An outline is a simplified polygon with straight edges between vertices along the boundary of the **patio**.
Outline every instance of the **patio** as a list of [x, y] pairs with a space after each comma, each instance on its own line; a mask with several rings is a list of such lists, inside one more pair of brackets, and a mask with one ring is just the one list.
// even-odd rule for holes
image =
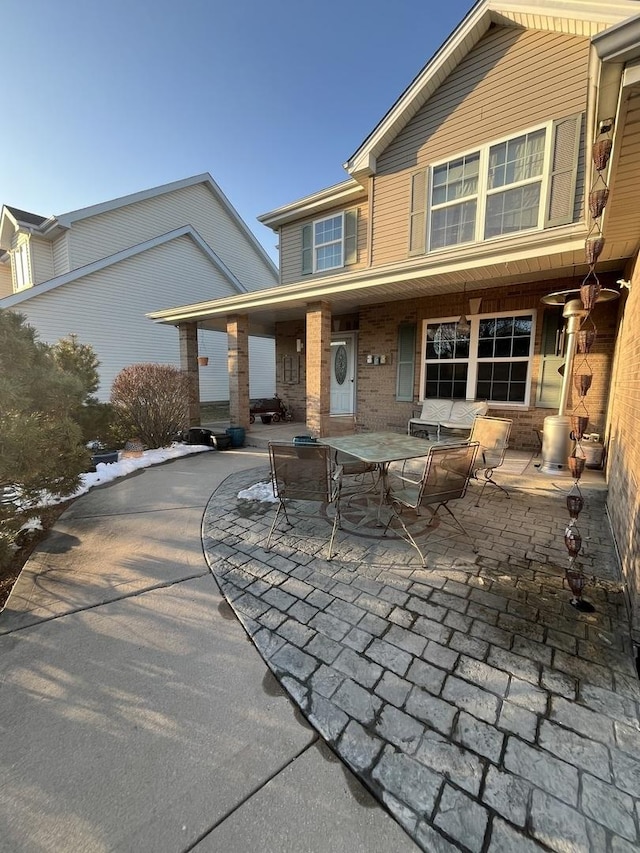
[[[474, 506], [479, 487], [472, 485], [455, 512], [476, 543], [475, 553], [463, 537], [429, 540], [427, 568], [407, 543], [365, 523], [356, 507], [343, 506], [343, 530], [337, 532], [333, 561], [324, 560], [330, 522], [322, 511], [290, 531], [277, 530], [270, 552], [263, 549], [276, 505], [236, 498], [239, 491], [269, 477], [266, 465], [230, 476], [211, 496], [203, 521], [204, 553], [221, 589], [267, 663], [310, 722], [425, 851], [593, 850], [632, 851], [639, 843], [637, 802], [640, 795], [639, 685], [630, 640], [626, 606], [606, 517], [604, 476], [598, 471], [587, 471], [580, 484], [587, 502], [578, 522], [583, 536], [582, 563], [590, 581], [584, 596], [596, 606], [594, 614], [577, 613], [569, 604], [571, 594], [563, 581], [567, 555], [562, 536], [568, 519], [564, 498], [572, 483], [567, 474], [540, 474], [535, 466], [541, 459], [529, 453], [511, 451], [495, 478], [509, 489], [509, 498], [496, 489], [486, 489], [479, 507]], [[306, 431], [299, 425], [255, 426], [248, 435], [248, 443], [288, 438]]]

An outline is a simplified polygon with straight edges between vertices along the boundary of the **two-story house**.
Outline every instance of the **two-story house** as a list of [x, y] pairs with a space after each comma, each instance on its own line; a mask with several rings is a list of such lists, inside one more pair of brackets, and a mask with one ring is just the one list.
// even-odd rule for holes
[[[60, 215], [47, 218], [4, 205], [0, 214], [0, 307], [24, 314], [44, 342], [53, 343], [71, 333], [94, 348], [100, 362], [100, 399], [108, 399], [113, 379], [124, 366], [142, 361], [179, 365], [181, 347], [208, 359], [208, 365], [192, 374], [202, 400], [226, 400], [228, 395], [226, 336], [200, 329], [180, 342], [171, 328], [152, 326], [145, 317], [146, 312], [183, 300], [199, 300], [242, 294], [277, 285], [277, 269], [248, 227], [209, 174], [203, 174]], [[274, 339], [251, 338], [253, 395], [272, 395], [274, 390]]]
[[[592, 313], [598, 334], [588, 358], [592, 381], [588, 399], [589, 429], [607, 438], [610, 515], [631, 590], [640, 591], [638, 470], [640, 461], [635, 429], [640, 403], [637, 380], [640, 352], [632, 330], [640, 317], [640, 273], [635, 272], [640, 235], [640, 126], [638, 108], [640, 89], [640, 10], [637, 2], [540, 0], [535, 6], [521, 0], [480, 0], [345, 163], [347, 180], [259, 217], [279, 235], [280, 283], [276, 289], [153, 313], [156, 322], [226, 329], [230, 332], [232, 418], [248, 427], [248, 391], [243, 375], [247, 359], [241, 336], [260, 330], [276, 334], [277, 391], [317, 436], [353, 429], [404, 431], [416, 403], [431, 397], [488, 401], [490, 414], [513, 418], [512, 447], [535, 449], [545, 418], [558, 411], [565, 354], [563, 304], [576, 296], [589, 270], [587, 249], [597, 255], [595, 271], [604, 290]], [[595, 142], [610, 141], [612, 154], [599, 174], [593, 155]], [[594, 231], [592, 194], [605, 187], [610, 195]], [[570, 388], [569, 409], [579, 403], [576, 391]]]

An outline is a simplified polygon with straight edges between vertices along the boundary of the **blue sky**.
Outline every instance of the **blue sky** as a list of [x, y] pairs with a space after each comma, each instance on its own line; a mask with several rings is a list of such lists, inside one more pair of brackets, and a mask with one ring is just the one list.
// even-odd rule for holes
[[127, 0], [61, 0], [3, 1], [3, 65], [5, 73], [4, 131], [0, 139], [0, 202], [43, 215], [59, 214], [208, 170], [275, 261], [275, 235], [255, 220], [261, 214], [347, 178], [342, 166], [472, 6], [471, 0], [325, 0], [321, 4], [304, 0]]

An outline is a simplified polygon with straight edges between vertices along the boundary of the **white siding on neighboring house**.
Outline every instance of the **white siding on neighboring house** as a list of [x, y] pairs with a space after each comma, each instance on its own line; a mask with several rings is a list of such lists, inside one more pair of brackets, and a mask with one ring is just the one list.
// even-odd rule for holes
[[62, 236], [58, 237], [53, 243], [53, 254], [54, 276], [58, 276], [70, 271], [69, 256], [69, 236], [67, 231]]
[[[189, 223], [195, 229], [247, 289], [251, 290], [274, 286], [278, 283], [276, 273], [267, 268], [265, 260], [207, 186], [201, 183], [173, 191], [73, 222], [69, 234], [70, 247], [69, 260], [72, 270]], [[189, 297], [182, 303], [196, 300]], [[160, 307], [170, 307], [174, 302]]]
[[[114, 376], [126, 365], [141, 362], [171, 363], [179, 366], [179, 340], [176, 328], [154, 323], [144, 316], [148, 312], [183, 303], [186, 297], [193, 302], [231, 295], [236, 292], [189, 236], [183, 236], [99, 271], [30, 298], [16, 305], [14, 310], [26, 314], [29, 322], [37, 328], [43, 341], [52, 343], [71, 333], [76, 333], [82, 343], [89, 343], [95, 348], [100, 364], [101, 383], [98, 395], [101, 400], [108, 400]], [[207, 399], [225, 399], [228, 395], [226, 336], [220, 334], [220, 353], [211, 352], [207, 380]]]
[[51, 242], [32, 235], [30, 239], [31, 264], [32, 278], [33, 284], [38, 284], [53, 278], [55, 274], [54, 269], [53, 255]]
[[[199, 353], [209, 358], [209, 365], [199, 368], [200, 397], [202, 401], [214, 401], [229, 400], [229, 386], [227, 368], [227, 335], [222, 332], [209, 332], [200, 330], [199, 335]], [[250, 394], [251, 398], [264, 397], [272, 397], [275, 393], [276, 366], [275, 361], [275, 342], [269, 339], [249, 337]]]

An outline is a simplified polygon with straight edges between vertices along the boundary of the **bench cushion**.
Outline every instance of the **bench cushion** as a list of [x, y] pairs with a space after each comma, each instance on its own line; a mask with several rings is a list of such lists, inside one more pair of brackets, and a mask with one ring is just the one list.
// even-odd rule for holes
[[456, 400], [453, 403], [449, 417], [441, 421], [441, 426], [448, 428], [452, 428], [471, 427], [476, 416], [486, 414], [489, 405], [483, 401], [468, 401]]
[[413, 420], [431, 424], [436, 424], [440, 423], [444, 420], [450, 420], [453, 401], [447, 399], [434, 398], [423, 401], [422, 410], [420, 416]]

